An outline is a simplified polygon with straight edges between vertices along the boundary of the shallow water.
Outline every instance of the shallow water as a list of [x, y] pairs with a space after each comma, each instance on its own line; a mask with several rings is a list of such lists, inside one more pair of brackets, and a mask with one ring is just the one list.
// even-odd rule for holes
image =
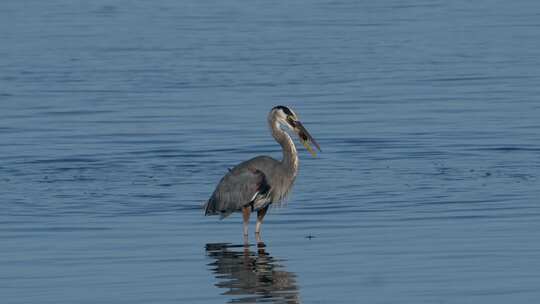
[[[540, 85], [540, 4], [535, 1], [409, 1], [345, 2], [325, 1], [250, 2], [194, 1], [162, 1], [158, 2], [110, 1], [75, 2], [65, 1], [1, 1], [0, 6], [0, 182], [2, 201], [0, 208], [0, 291], [3, 303], [249, 303], [255, 301], [281, 303], [532, 303], [540, 299], [540, 206], [540, 143]], [[263, 225], [264, 248], [242, 247], [241, 220], [238, 214], [223, 221], [202, 215], [201, 205], [229, 166], [262, 153], [280, 157], [279, 147], [270, 137], [265, 120], [269, 108], [282, 103], [293, 107], [325, 151], [314, 159], [302, 148], [299, 177], [286, 207], [272, 210]]]

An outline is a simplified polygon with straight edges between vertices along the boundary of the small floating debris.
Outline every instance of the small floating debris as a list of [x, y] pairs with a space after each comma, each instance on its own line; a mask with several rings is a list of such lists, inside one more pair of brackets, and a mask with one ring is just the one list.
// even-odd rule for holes
[[314, 236], [310, 234], [304, 237], [310, 240], [316, 237]]

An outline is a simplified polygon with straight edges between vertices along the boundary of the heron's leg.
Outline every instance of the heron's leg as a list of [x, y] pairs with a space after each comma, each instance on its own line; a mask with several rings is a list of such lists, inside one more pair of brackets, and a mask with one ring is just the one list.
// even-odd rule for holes
[[251, 207], [248, 205], [249, 206], [245, 206], [242, 208], [243, 218], [243, 234], [245, 239], [246, 239], [248, 235], [248, 231], [249, 219], [251, 211]]
[[257, 211], [257, 220], [255, 232], [258, 236], [260, 233], [260, 231], [264, 216], [265, 216], [269, 207], [269, 205]]

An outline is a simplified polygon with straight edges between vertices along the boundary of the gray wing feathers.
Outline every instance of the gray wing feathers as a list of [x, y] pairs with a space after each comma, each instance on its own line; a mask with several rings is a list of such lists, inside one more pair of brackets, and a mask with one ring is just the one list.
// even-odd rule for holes
[[245, 166], [240, 166], [231, 170], [223, 177], [206, 205], [205, 215], [211, 215], [220, 214], [222, 218], [227, 216], [231, 213], [239, 210], [243, 207], [250, 204], [257, 196], [268, 192], [270, 188], [263, 172], [254, 168]]

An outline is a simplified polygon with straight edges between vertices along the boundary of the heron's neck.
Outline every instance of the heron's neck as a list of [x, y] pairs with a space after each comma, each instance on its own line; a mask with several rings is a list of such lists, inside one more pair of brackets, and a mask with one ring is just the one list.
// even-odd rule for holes
[[279, 125], [278, 121], [271, 121], [270, 126], [273, 136], [277, 142], [281, 145], [283, 153], [283, 158], [281, 162], [291, 175], [295, 176], [297, 172], [298, 168], [298, 156], [296, 148], [294, 143], [289, 134], [282, 130]]

